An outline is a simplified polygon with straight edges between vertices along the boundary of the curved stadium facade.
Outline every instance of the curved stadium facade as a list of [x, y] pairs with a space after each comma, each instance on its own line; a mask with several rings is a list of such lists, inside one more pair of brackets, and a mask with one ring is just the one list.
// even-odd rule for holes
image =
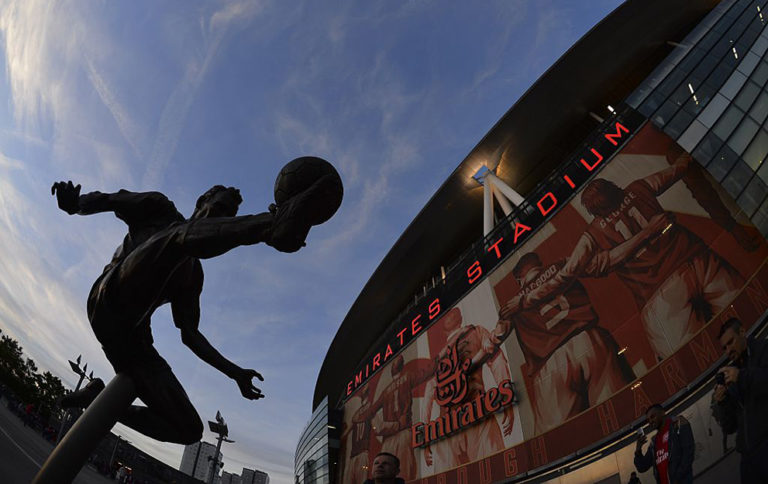
[[[714, 372], [723, 362], [717, 334], [723, 320], [738, 316], [756, 337], [762, 337], [768, 302], [768, 162], [768, 13], [762, 14], [768, 0], [627, 0], [573, 46], [514, 105], [451, 174], [386, 255], [345, 317], [328, 351], [315, 388], [312, 418], [298, 443], [295, 460], [297, 483], [363, 483], [376, 452], [389, 451], [401, 457], [401, 476], [413, 483], [626, 482], [633, 468], [634, 436], [649, 405], [657, 402], [690, 420], [697, 444], [694, 466], [697, 482], [719, 482], [736, 467], [732, 443], [711, 420], [709, 406]], [[498, 216], [484, 220], [495, 196]]]

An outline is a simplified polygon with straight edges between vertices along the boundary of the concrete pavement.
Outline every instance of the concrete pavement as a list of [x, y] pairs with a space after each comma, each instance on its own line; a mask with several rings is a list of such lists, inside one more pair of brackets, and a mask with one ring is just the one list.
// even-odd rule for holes
[[[53, 449], [53, 445], [47, 441], [38, 433], [32, 429], [24, 426], [20, 419], [10, 412], [6, 405], [6, 401], [3, 397], [0, 401], [0, 477], [0, 482], [7, 484], [28, 484], [32, 479]], [[86, 465], [80, 472], [74, 482], [76, 484], [112, 484], [116, 482], [99, 474], [93, 469]]]

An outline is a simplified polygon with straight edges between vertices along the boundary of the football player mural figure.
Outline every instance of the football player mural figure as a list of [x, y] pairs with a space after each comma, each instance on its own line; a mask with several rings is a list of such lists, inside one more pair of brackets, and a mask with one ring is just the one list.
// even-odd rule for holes
[[[508, 301], [500, 312], [501, 319], [507, 319], [515, 312], [536, 306], [550, 299], [578, 277], [598, 277], [614, 271], [635, 296], [648, 339], [658, 359], [664, 359], [696, 333], [707, 321], [730, 303], [744, 283], [743, 278], [731, 265], [716, 254], [694, 233], [676, 221], [673, 213], [665, 210], [656, 199], [692, 170], [699, 170], [691, 156], [674, 145], [666, 156], [674, 160], [670, 167], [634, 181], [622, 188], [604, 178], [596, 178], [588, 183], [581, 195], [581, 203], [594, 218], [576, 244], [572, 253], [563, 267], [543, 284]], [[734, 230], [733, 219], [723, 218], [728, 211], [710, 184], [707, 190], [697, 190], [695, 199], [712, 217], [715, 222], [732, 227], [731, 233], [746, 250], [753, 250], [758, 247], [743, 236], [743, 230]]]
[[[598, 316], [583, 285], [576, 279], [571, 284], [558, 286], [558, 290], [547, 299], [530, 305], [513, 313], [504, 308], [491, 339], [494, 346], [500, 345], [514, 329], [526, 362], [533, 389], [534, 427], [537, 436], [605, 399], [635, 379], [634, 374], [624, 359], [618, 355], [618, 346], [609, 332], [598, 325]], [[531, 292], [557, 274], [565, 264], [563, 260], [547, 265], [543, 264], [537, 253], [530, 252], [523, 255], [511, 271], [521, 288], [517, 297]], [[495, 352], [496, 347], [490, 347], [488, 351]]]
[[381, 452], [387, 452], [397, 456], [400, 460], [400, 476], [407, 480], [415, 478], [417, 474], [417, 465], [411, 443], [412, 407], [414, 390], [428, 379], [434, 376], [436, 366], [434, 361], [423, 359], [412, 361], [406, 365], [402, 354], [395, 357], [390, 366], [392, 380], [387, 384], [373, 403], [368, 407], [367, 411], [358, 416], [357, 421], [369, 421], [381, 409], [383, 420], [374, 430], [377, 436], [382, 437]]
[[367, 479], [369, 462], [369, 449], [371, 441], [371, 424], [370, 420], [366, 418], [370, 407], [370, 395], [372, 384], [367, 384], [361, 391], [360, 397], [361, 405], [353, 415], [349, 423], [344, 428], [341, 441], [345, 441], [345, 448], [349, 450], [349, 458], [344, 462], [348, 463], [343, 472], [343, 482], [360, 483]]
[[[457, 362], [467, 362], [466, 383], [466, 392], [461, 399], [440, 406], [440, 417], [446, 415], [451, 407], [472, 401], [486, 390], [482, 367], [488, 366], [497, 385], [511, 378], [508, 362], [502, 351], [494, 351], [490, 357], [478, 358], [493, 343], [491, 333], [484, 327], [472, 324], [462, 325], [462, 315], [459, 307], [454, 307], [442, 319], [440, 323], [447, 334], [447, 344], [440, 352], [439, 360], [451, 352], [455, 352]], [[424, 456], [427, 465], [433, 465], [433, 446], [438, 462], [434, 465], [437, 472], [479, 459], [505, 449], [504, 435], [510, 435], [514, 426], [514, 407], [510, 405], [504, 410], [502, 423], [503, 433], [494, 415], [490, 416], [432, 446], [425, 448]], [[426, 392], [426, 421], [433, 420], [432, 414], [433, 402], [440, 403], [438, 381], [431, 381]]]
[[[311, 227], [330, 218], [340, 205], [343, 191], [339, 175], [329, 163], [318, 158], [304, 157], [285, 165], [276, 183], [276, 204], [271, 205], [269, 212], [255, 215], [235, 216], [242, 199], [238, 189], [216, 185], [198, 199], [193, 215], [187, 221], [163, 194], [157, 192], [135, 193], [124, 190], [114, 193], [93, 192], [80, 196], [80, 185], [75, 186], [70, 182], [56, 182], [52, 188], [60, 208], [70, 214], [88, 215], [103, 212], [111, 212], [128, 225], [128, 233], [90, 292], [87, 305], [89, 322], [115, 372], [128, 375], [134, 382], [138, 396], [147, 406], [132, 406], [118, 419], [121, 423], [157, 440], [185, 444], [197, 442], [202, 437], [203, 423], [170, 367], [154, 348], [150, 325], [151, 315], [160, 306], [170, 302], [173, 321], [180, 331], [182, 341], [198, 357], [234, 380], [245, 398], [255, 400], [265, 397], [252, 381], [253, 377], [264, 380], [256, 370], [241, 368], [222, 356], [199, 331], [200, 308], [199, 299], [204, 284], [201, 260], [219, 256], [238, 246], [264, 242], [282, 252], [295, 252], [301, 248]], [[87, 407], [104, 387], [103, 381], [95, 379], [82, 390], [68, 396], [62, 403], [69, 406]]]

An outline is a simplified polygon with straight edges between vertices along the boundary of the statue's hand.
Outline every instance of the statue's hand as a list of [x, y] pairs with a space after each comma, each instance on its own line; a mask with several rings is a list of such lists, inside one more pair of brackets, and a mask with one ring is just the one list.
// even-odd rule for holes
[[255, 387], [252, 382], [253, 377], [257, 378], [261, 381], [263, 381], [262, 375], [256, 371], [251, 369], [242, 369], [233, 378], [237, 384], [243, 396], [244, 397], [251, 400], [257, 400], [264, 397], [264, 395], [259, 388]]
[[65, 182], [61, 181], [53, 184], [51, 190], [52, 195], [56, 195], [59, 208], [71, 215], [79, 212], [79, 201], [81, 185], [74, 186], [71, 181]]

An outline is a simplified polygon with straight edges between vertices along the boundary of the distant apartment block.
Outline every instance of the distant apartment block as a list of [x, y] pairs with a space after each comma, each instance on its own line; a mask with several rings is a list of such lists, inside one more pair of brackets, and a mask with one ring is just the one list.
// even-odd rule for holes
[[[200, 442], [185, 446], [184, 452], [179, 470], [197, 479], [207, 482], [210, 475], [210, 472], [216, 450], [216, 446], [207, 442]], [[219, 453], [219, 460], [223, 460], [223, 454]], [[221, 483], [226, 484], [222, 475]], [[218, 474], [218, 468], [215, 473]]]

